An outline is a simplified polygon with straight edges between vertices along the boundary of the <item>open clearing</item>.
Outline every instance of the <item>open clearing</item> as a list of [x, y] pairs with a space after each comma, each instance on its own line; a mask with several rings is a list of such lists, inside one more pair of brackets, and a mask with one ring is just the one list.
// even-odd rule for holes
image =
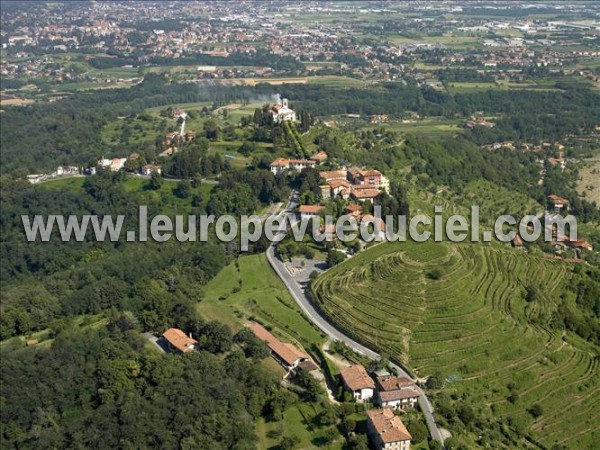
[[600, 206], [600, 158], [596, 158], [593, 160], [584, 161], [585, 165], [583, 168], [579, 169], [579, 179], [577, 185], [577, 190], [580, 196], [584, 197], [591, 202], [595, 201]]
[[[431, 242], [419, 244], [409, 242], [377, 245], [327, 272], [317, 279], [312, 292], [317, 303], [332, 321], [351, 335], [401, 361], [421, 378], [438, 370], [456, 380], [444, 389], [458, 394], [467, 393], [483, 415], [515, 416], [535, 438], [549, 447], [557, 442], [566, 444], [570, 448], [590, 448], [600, 432], [600, 383], [598, 367], [597, 348], [570, 334], [562, 334], [550, 328], [549, 324], [570, 276], [571, 266], [563, 262], [529, 256], [512, 249], [470, 244], [461, 245]], [[540, 287], [540, 298], [529, 304], [524, 299], [524, 290], [530, 283]], [[525, 411], [535, 403], [542, 405], [544, 414], [535, 420]], [[509, 383], [513, 383], [520, 399], [513, 403], [508, 401]], [[426, 274], [438, 269], [442, 276], [436, 280]]]

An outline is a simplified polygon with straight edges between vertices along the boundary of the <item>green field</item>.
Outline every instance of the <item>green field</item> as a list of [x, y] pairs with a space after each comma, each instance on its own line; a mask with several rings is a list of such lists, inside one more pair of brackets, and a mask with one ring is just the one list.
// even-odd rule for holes
[[[271, 268], [264, 254], [241, 256], [237, 261], [224, 268], [221, 272], [204, 287], [203, 299], [198, 305], [199, 315], [208, 320], [217, 320], [228, 325], [234, 332], [240, 329], [248, 320], [256, 320], [271, 328], [273, 333], [285, 341], [298, 343], [306, 349], [323, 344], [326, 338], [307, 321], [283, 284]], [[345, 441], [335, 426], [322, 427], [315, 424], [315, 417], [324, 409], [322, 404], [309, 404], [301, 402], [287, 408], [282, 420], [270, 422], [263, 419], [258, 420], [256, 429], [260, 448], [276, 448], [283, 437], [296, 436], [300, 442], [295, 448], [305, 449], [322, 447], [321, 441], [328, 432], [335, 434], [335, 440], [325, 448], [340, 449]], [[272, 358], [267, 358], [262, 363], [280, 376], [285, 375], [283, 370]]]
[[[571, 266], [562, 262], [529, 256], [508, 248], [438, 243], [408, 243], [381, 244], [328, 271], [316, 281], [313, 291], [316, 301], [331, 319], [353, 336], [388, 353], [403, 363], [419, 377], [426, 377], [438, 371], [457, 380], [444, 387], [445, 392], [468, 396], [479, 417], [508, 417], [519, 422], [530, 436], [549, 447], [558, 442], [570, 448], [590, 448], [600, 438], [600, 384], [597, 355], [598, 349], [574, 336], [551, 329], [549, 323], [570, 277]], [[524, 298], [524, 289], [532, 283], [540, 288], [540, 298], [528, 304]], [[535, 402], [540, 404], [545, 412], [536, 419], [526, 412]], [[468, 445], [474, 445], [474, 436], [464, 433], [459, 436]], [[441, 271], [441, 278], [436, 280], [426, 275], [434, 269]], [[512, 389], [518, 393], [518, 401], [508, 401]], [[565, 294], [572, 301], [572, 294]]]
[[204, 318], [218, 320], [225, 323], [235, 330], [240, 329], [244, 323], [251, 319], [257, 320], [274, 328], [274, 332], [284, 339], [296, 341], [307, 348], [314, 344], [318, 345], [324, 343], [325, 337], [307, 321], [283, 284], [271, 268], [264, 254], [239, 257], [238, 262], [226, 267], [212, 280], [204, 287], [204, 297], [198, 307], [200, 313]]
[[[337, 430], [334, 426], [326, 427], [316, 427], [314, 424], [315, 420], [320, 412], [318, 405], [300, 403], [287, 409], [284, 414], [283, 420], [275, 422], [267, 422], [262, 418], [257, 421], [258, 448], [265, 449], [277, 449], [282, 437], [287, 437], [294, 436], [298, 438], [299, 442], [294, 448], [304, 449], [323, 448], [334, 450], [343, 449], [345, 441], [340, 435], [337, 435]], [[329, 429], [336, 433], [336, 439], [331, 443], [324, 447], [322, 442]]]

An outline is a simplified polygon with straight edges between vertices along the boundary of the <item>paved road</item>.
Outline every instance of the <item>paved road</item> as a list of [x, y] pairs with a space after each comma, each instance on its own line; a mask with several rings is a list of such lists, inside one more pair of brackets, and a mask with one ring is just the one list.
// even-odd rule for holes
[[[310, 321], [314, 324], [331, 339], [341, 341], [358, 353], [374, 360], [380, 360], [380, 355], [349, 337], [329, 323], [312, 305], [305, 294], [303, 289], [293, 278], [281, 260], [276, 257], [275, 252], [276, 242], [268, 248], [266, 253], [268, 261], [288, 289], [293, 298]], [[433, 408], [429, 400], [421, 388], [417, 386], [417, 389], [420, 393], [419, 404], [425, 416], [428, 428], [430, 433], [433, 438], [443, 444], [442, 435], [437, 425], [433, 416]], [[280, 214], [286, 214], [291, 224], [295, 219], [295, 215], [291, 212], [296, 205], [296, 201], [290, 200], [285, 211]], [[393, 368], [397, 371], [399, 375], [412, 379], [412, 377], [401, 367], [392, 363]], [[283, 234], [287, 220], [281, 227], [280, 232]]]

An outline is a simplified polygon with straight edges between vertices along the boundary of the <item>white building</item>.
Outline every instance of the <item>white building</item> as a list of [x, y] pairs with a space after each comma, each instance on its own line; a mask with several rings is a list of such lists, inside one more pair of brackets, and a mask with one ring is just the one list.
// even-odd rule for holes
[[351, 392], [353, 396], [357, 401], [362, 402], [369, 400], [373, 397], [375, 386], [373, 379], [369, 376], [365, 368], [361, 365], [358, 364], [349, 366], [343, 369], [340, 374], [343, 382], [346, 389]]
[[317, 162], [313, 160], [291, 160], [282, 158], [278, 158], [272, 162], [270, 166], [271, 172], [275, 175], [279, 174], [286, 170], [291, 170], [300, 171], [306, 168], [314, 168]]
[[272, 116], [275, 123], [281, 123], [284, 121], [296, 121], [296, 114], [293, 110], [289, 108], [287, 99], [283, 98], [276, 104], [272, 106], [270, 111]]

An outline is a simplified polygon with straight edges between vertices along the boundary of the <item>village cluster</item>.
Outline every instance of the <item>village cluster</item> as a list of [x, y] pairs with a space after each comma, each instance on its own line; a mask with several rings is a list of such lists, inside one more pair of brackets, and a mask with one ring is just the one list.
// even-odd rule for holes
[[[412, 379], [394, 375], [384, 370], [374, 374], [376, 378], [371, 377], [363, 365], [353, 363], [340, 371], [340, 382], [344, 390], [354, 401], [367, 404], [367, 420], [368, 434], [373, 446], [378, 450], [390, 449], [399, 450], [410, 450], [411, 436], [398, 414], [415, 407], [421, 394]], [[320, 382], [324, 382], [325, 378], [319, 368], [307, 353], [297, 348], [294, 344], [281, 341], [259, 323], [251, 322], [246, 325], [255, 336], [266, 344], [273, 359], [286, 370], [286, 378], [299, 370], [304, 370]], [[199, 350], [197, 339], [187, 335], [180, 329], [171, 328], [163, 333], [162, 340], [170, 352], [181, 354]]]

